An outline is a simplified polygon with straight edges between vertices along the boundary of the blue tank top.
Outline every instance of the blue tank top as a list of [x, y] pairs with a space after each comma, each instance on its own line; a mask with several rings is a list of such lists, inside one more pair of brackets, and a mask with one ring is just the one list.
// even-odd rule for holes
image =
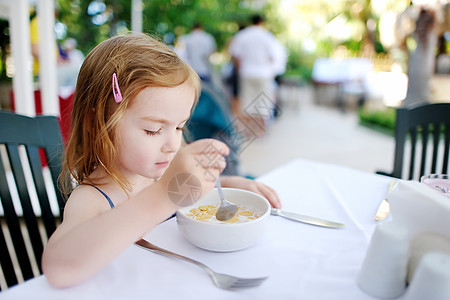
[[[107, 194], [102, 191], [102, 190], [97, 187], [93, 185], [91, 185], [95, 188], [106, 198], [111, 208], [114, 208], [115, 207], [114, 204]], [[176, 213], [174, 214], [170, 217], [167, 219], [170, 219], [176, 216]]]
[[101, 190], [97, 187], [93, 185], [92, 186], [100, 192], [107, 200], [108, 201], [111, 208], [114, 208], [114, 204], [108, 196]]

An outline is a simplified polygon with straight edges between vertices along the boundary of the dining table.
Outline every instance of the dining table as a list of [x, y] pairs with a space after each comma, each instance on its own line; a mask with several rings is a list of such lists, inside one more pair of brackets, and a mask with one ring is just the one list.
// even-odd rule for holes
[[264, 235], [257, 243], [243, 250], [232, 252], [214, 252], [201, 249], [189, 243], [178, 229], [176, 218], [171, 218], [156, 227], [144, 238], [154, 244], [199, 261], [216, 271], [242, 277], [268, 277], [261, 285], [245, 289], [225, 290], [216, 287], [206, 272], [197, 266], [183, 261], [147, 251], [135, 245], [131, 245], [96, 275], [73, 287], [59, 289], [51, 286], [43, 275], [27, 281], [0, 293], [0, 299], [198, 299], [341, 299], [352, 300], [376, 299], [359, 288], [356, 281], [373, 233], [379, 221], [373, 220], [379, 205], [386, 195], [392, 178], [339, 165], [297, 158], [255, 179], [275, 189], [282, 202], [283, 210], [346, 224], [345, 228], [328, 228], [297, 222], [278, 216], [270, 216]]

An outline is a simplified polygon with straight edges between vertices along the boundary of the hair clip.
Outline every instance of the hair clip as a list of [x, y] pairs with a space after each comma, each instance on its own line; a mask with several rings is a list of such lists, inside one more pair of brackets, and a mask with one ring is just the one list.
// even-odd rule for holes
[[119, 87], [116, 73], [113, 73], [112, 78], [112, 89], [114, 98], [116, 103], [120, 103], [121, 102], [123, 98]]

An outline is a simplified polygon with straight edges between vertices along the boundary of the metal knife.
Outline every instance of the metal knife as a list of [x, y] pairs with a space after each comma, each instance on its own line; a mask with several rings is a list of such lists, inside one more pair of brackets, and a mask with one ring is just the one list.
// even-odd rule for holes
[[303, 215], [295, 213], [283, 211], [279, 209], [273, 208], [271, 210], [271, 215], [279, 216], [292, 220], [300, 222], [318, 226], [334, 228], [340, 228], [345, 227], [345, 224], [330, 221], [317, 218]]
[[[390, 211], [390, 205], [387, 199], [383, 199], [379, 206], [379, 207], [374, 218], [375, 221], [379, 221], [383, 220], [389, 215]], [[393, 190], [396, 186], [397, 182], [397, 180], [392, 180], [390, 183], [388, 190], [388, 194], [393, 191]]]

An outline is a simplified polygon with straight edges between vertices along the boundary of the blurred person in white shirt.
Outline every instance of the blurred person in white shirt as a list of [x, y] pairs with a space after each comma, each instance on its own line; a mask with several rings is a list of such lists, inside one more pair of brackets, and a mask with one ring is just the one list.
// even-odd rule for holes
[[70, 94], [75, 88], [77, 76], [85, 57], [82, 51], [77, 48], [77, 41], [72, 38], [67, 38], [62, 45], [62, 48], [67, 56], [66, 60], [58, 65], [58, 84], [60, 88], [67, 88], [67, 92]]
[[245, 122], [248, 129], [259, 137], [264, 134], [267, 122], [272, 116], [275, 105], [275, 89], [274, 82], [277, 59], [279, 56], [279, 49], [277, 49], [277, 41], [274, 35], [263, 27], [263, 18], [259, 15], [252, 16], [252, 25], [238, 32], [233, 38], [229, 47], [229, 51], [233, 59], [238, 70], [239, 82], [239, 117]]
[[185, 60], [198, 74], [201, 80], [210, 82], [212, 74], [211, 66], [209, 60], [210, 56], [215, 52], [217, 48], [215, 39], [210, 33], [205, 32], [201, 24], [196, 23], [190, 33], [186, 35], [180, 36], [177, 42], [176, 50], [177, 54]]
[[77, 41], [73, 38], [67, 38], [63, 44], [63, 48], [67, 54], [68, 58], [72, 64], [79, 66], [83, 63], [85, 57], [82, 51], [78, 49], [77, 48]]

